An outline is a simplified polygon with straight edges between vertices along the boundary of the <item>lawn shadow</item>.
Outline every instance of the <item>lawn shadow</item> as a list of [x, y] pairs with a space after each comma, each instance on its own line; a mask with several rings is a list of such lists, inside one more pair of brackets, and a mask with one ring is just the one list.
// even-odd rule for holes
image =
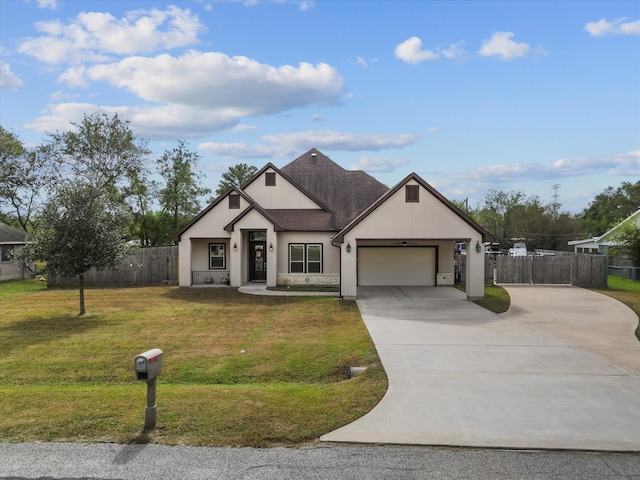
[[0, 326], [0, 352], [7, 354], [13, 351], [44, 343], [53, 342], [70, 337], [77, 334], [81, 334], [93, 329], [99, 328], [105, 323], [101, 317], [89, 315], [79, 316], [70, 316], [66, 315], [55, 317], [35, 317], [13, 322], [5, 326]]

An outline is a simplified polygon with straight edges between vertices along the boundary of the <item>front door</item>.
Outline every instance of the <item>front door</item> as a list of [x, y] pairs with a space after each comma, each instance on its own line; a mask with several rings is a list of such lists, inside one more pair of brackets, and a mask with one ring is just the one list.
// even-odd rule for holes
[[254, 232], [250, 234], [249, 249], [249, 281], [266, 281], [266, 234], [263, 232]]

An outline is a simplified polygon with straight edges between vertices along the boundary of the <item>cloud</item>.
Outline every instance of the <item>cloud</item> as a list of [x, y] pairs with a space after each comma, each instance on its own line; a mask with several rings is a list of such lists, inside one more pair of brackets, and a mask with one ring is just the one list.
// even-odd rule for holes
[[309, 144], [319, 149], [353, 151], [376, 151], [391, 148], [401, 148], [412, 144], [419, 140], [418, 136], [410, 134], [382, 135], [369, 135], [353, 133], [347, 133], [332, 131], [302, 131], [304, 132], [289, 133], [266, 135], [262, 137], [265, 141], [290, 147], [297, 150], [308, 148]]
[[12, 72], [9, 64], [4, 63], [0, 61], [0, 89], [21, 90], [24, 86], [24, 82], [16, 74]]
[[[270, 115], [301, 107], [337, 104], [343, 91], [343, 80], [333, 67], [326, 64], [312, 65], [304, 62], [297, 66], [286, 65], [275, 67], [244, 57], [229, 57], [221, 53], [191, 51], [178, 58], [167, 54], [152, 57], [128, 57], [119, 62], [88, 67], [80, 66], [68, 68], [58, 79], [74, 86], [88, 86], [91, 81], [106, 81], [115, 87], [132, 93], [150, 104], [123, 108], [128, 112], [125, 116], [138, 126], [140, 132], [155, 138], [177, 132], [191, 137], [231, 128], [247, 117]], [[64, 116], [76, 110], [73, 103], [52, 106], [50, 113], [32, 123], [32, 127], [43, 130], [45, 125], [63, 123]], [[89, 109], [94, 111], [99, 107], [88, 104]], [[143, 120], [151, 124], [142, 124]]]
[[389, 158], [369, 156], [365, 156], [350, 166], [349, 170], [362, 170], [373, 173], [386, 173], [393, 172], [398, 167], [408, 165], [408, 160], [400, 158], [393, 159]]
[[422, 40], [418, 37], [414, 36], [397, 45], [394, 51], [396, 57], [407, 63], [413, 64], [417, 64], [427, 60], [436, 60], [442, 58], [457, 61], [463, 60], [465, 51], [461, 48], [462, 42], [458, 42], [450, 45], [446, 48], [438, 47], [434, 50], [422, 50]]
[[478, 53], [482, 56], [498, 56], [505, 60], [522, 57], [532, 53], [536, 53], [540, 55], [545, 55], [548, 53], [541, 49], [533, 50], [528, 43], [520, 42], [516, 42], [510, 39], [515, 35], [511, 32], [497, 32], [488, 40], [484, 40]]
[[434, 60], [439, 58], [438, 54], [434, 52], [426, 50], [422, 50], [422, 40], [418, 37], [414, 36], [397, 45], [394, 51], [396, 57], [406, 62], [414, 65], [422, 62], [426, 60]]
[[267, 145], [250, 145], [239, 143], [227, 143], [205, 142], [198, 145], [198, 149], [205, 151], [213, 155], [226, 158], [240, 159], [267, 158], [285, 158], [294, 154], [295, 150], [287, 147]]
[[46, 9], [54, 10], [57, 8], [58, 4], [57, 5], [57, 0], [37, 0], [38, 6], [39, 8]]
[[627, 21], [627, 18], [622, 17], [610, 22], [603, 18], [597, 22], [590, 22], [585, 25], [584, 29], [592, 36], [600, 37], [610, 35], [640, 35], [640, 20], [634, 21]]
[[229, 57], [222, 53], [191, 51], [180, 57], [176, 57], [166, 54], [153, 57], [128, 57], [116, 63], [98, 65], [91, 67], [71, 67], [59, 79], [75, 85], [86, 84], [88, 80], [109, 82], [113, 86], [130, 92], [147, 101], [159, 103], [173, 103], [205, 109], [212, 109], [231, 117], [239, 118], [251, 115], [264, 115], [310, 105], [327, 105], [337, 103], [343, 91], [343, 79], [332, 66], [322, 63], [315, 65], [303, 62], [297, 66], [286, 65], [274, 67], [246, 57]]
[[152, 53], [157, 51], [191, 46], [198, 43], [198, 35], [204, 28], [199, 19], [188, 10], [172, 6], [164, 10], [137, 10], [128, 12], [124, 18], [117, 19], [109, 13], [95, 12], [82, 12], [66, 24], [56, 21], [35, 22], [35, 28], [43, 34], [38, 37], [24, 39], [17, 49], [22, 53], [31, 56], [45, 63], [56, 64], [60, 63], [77, 64], [84, 62], [102, 62], [107, 61], [114, 56], [132, 55], [140, 53]]
[[611, 176], [625, 176], [636, 177], [640, 176], [640, 150], [634, 150], [625, 153], [569, 159], [560, 159], [549, 165], [545, 165], [537, 163], [517, 163], [479, 167], [451, 175], [451, 180], [480, 183], [517, 182], [526, 179], [527, 181], [550, 180], [561, 178], [578, 177], [594, 174], [601, 174]]

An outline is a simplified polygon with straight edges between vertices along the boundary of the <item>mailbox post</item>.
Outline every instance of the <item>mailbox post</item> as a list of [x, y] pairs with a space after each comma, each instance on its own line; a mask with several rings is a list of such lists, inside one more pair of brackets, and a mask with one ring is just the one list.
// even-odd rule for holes
[[147, 382], [147, 405], [145, 411], [145, 421], [144, 430], [151, 430], [155, 428], [157, 415], [156, 396], [156, 377], [161, 373], [163, 358], [163, 351], [157, 348], [154, 348], [139, 355], [135, 358], [134, 367], [136, 374], [136, 380]]

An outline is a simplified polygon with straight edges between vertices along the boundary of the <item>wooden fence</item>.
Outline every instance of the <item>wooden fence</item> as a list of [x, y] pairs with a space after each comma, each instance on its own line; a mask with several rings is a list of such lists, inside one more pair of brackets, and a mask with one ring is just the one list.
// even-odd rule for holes
[[[178, 246], [145, 247], [133, 255], [126, 256], [116, 270], [97, 270], [93, 268], [85, 273], [85, 284], [90, 285], [149, 285], [167, 283], [177, 283], [178, 255]], [[48, 274], [48, 285], [78, 284], [78, 277], [63, 277]]]
[[[575, 254], [571, 255], [546, 255], [540, 256], [532, 255], [524, 257], [498, 256], [485, 256], [485, 284], [494, 284], [565, 284], [583, 286], [607, 286], [608, 264], [607, 257], [602, 255], [582, 254]], [[456, 257], [456, 279], [460, 282], [465, 282], [465, 268], [466, 258], [463, 254]]]

